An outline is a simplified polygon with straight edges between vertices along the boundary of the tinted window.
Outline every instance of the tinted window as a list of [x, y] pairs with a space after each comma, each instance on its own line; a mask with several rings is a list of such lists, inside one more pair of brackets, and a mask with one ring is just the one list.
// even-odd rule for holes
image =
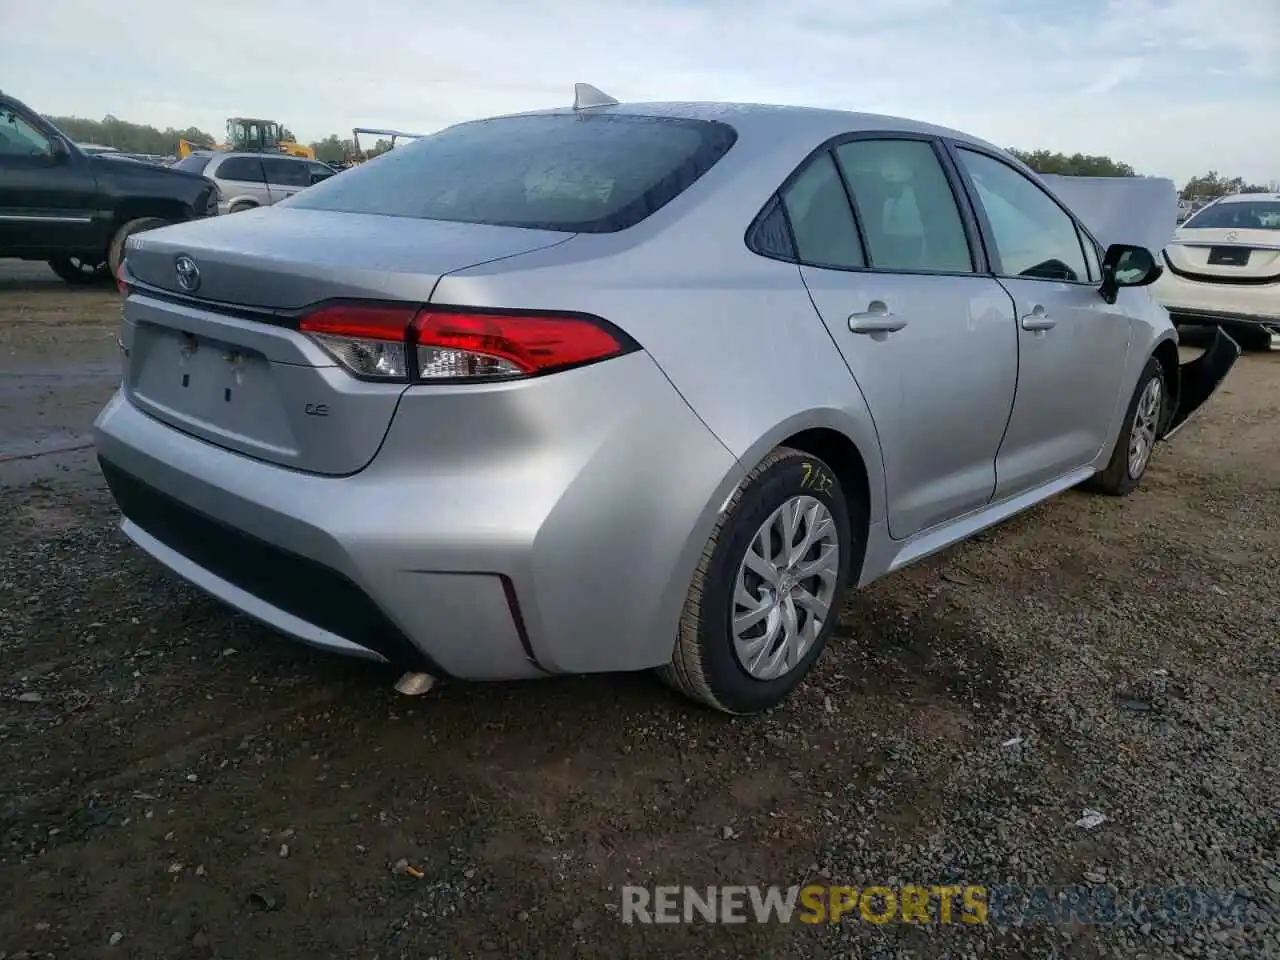
[[198, 174], [202, 174], [209, 163], [211, 158], [206, 155], [192, 154], [173, 164], [171, 168]]
[[1271, 200], [1238, 200], [1240, 201], [1219, 202], [1205, 208], [1184, 223], [1183, 228], [1254, 229], [1265, 229], [1280, 230], [1280, 202]]
[[866, 239], [871, 266], [883, 270], [965, 272], [972, 271], [970, 251], [955, 198], [931, 143], [913, 140], [859, 140], [840, 145], [835, 152], [850, 186]]
[[395, 149], [285, 201], [296, 207], [582, 232], [609, 232], [624, 229], [644, 219], [685, 190], [728, 150], [737, 136], [728, 125], [703, 121], [598, 113], [506, 117], [461, 124]]
[[212, 175], [222, 179], [239, 181], [262, 182], [264, 178], [261, 159], [257, 157], [229, 157], [222, 160]]
[[864, 267], [865, 262], [848, 198], [831, 155], [824, 152], [809, 163], [806, 169], [781, 192], [782, 200], [794, 236], [797, 255], [802, 262], [819, 266], [842, 267]]
[[786, 219], [780, 200], [775, 196], [756, 219], [748, 233], [747, 242], [749, 248], [755, 252], [765, 256], [794, 261], [796, 257]]
[[308, 176], [327, 177], [334, 175], [337, 172], [323, 163], [315, 162], [310, 162], [307, 164]]
[[961, 149], [958, 153], [962, 164], [973, 181], [992, 232], [1002, 275], [1077, 282], [1087, 281], [1089, 276], [1076, 226], [1071, 217], [1043, 190], [1023, 174], [1006, 164], [988, 156]]
[[47, 137], [17, 113], [8, 108], [0, 107], [0, 155], [34, 157], [51, 155], [51, 146]]
[[283, 158], [263, 157], [262, 162], [266, 177], [268, 183], [285, 186], [308, 186], [310, 182], [310, 176], [306, 163], [299, 161]]

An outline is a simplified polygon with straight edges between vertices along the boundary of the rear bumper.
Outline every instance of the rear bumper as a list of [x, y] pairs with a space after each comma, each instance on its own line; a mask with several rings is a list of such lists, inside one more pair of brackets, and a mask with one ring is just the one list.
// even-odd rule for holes
[[305, 474], [225, 450], [159, 423], [118, 393], [100, 415], [94, 429], [103, 470], [124, 515], [124, 532], [174, 572], [253, 617], [306, 643], [463, 679], [512, 679], [545, 673], [640, 669], [667, 662], [691, 574], [721, 505], [742, 474], [738, 464], [686, 405], [646, 354], [640, 353], [538, 380], [470, 389], [414, 387], [406, 391], [378, 455], [366, 470], [346, 478]]
[[1220, 328], [1215, 331], [1213, 342], [1200, 356], [1180, 365], [1179, 370], [1177, 402], [1162, 433], [1162, 439], [1168, 439], [1175, 435], [1202, 406], [1219, 387], [1241, 354], [1241, 346]]
[[1153, 295], [1167, 310], [1175, 323], [1215, 325], [1230, 324], [1265, 326], [1280, 326], [1280, 283], [1244, 284], [1199, 282], [1180, 277], [1166, 268], [1153, 287]]

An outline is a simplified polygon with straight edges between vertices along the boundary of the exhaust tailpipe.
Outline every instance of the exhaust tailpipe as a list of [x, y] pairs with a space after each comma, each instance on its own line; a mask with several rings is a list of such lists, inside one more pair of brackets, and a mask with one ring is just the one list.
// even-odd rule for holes
[[395, 685], [395, 690], [402, 695], [411, 696], [418, 696], [428, 693], [436, 684], [436, 677], [423, 672], [405, 672]]

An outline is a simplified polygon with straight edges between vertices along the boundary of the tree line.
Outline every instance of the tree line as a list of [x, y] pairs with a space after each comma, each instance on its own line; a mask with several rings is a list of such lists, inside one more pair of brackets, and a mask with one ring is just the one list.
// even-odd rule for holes
[[[97, 143], [131, 153], [170, 155], [176, 153], [179, 139], [200, 143], [211, 143], [221, 140], [195, 127], [159, 129], [150, 125], [130, 123], [109, 115], [100, 121], [74, 117], [47, 117], [75, 141]], [[1010, 148], [1010, 152], [1039, 173], [1081, 176], [1127, 177], [1139, 175], [1130, 164], [1105, 156], [1061, 153], [1044, 149], [1028, 150]], [[1259, 184], [1247, 182], [1241, 176], [1229, 177], [1212, 170], [1189, 179], [1179, 192], [1184, 199], [1209, 199], [1237, 193], [1280, 192], [1280, 183]], [[332, 134], [310, 144], [320, 161], [335, 163], [352, 158], [356, 152], [354, 140]], [[375, 143], [362, 145], [361, 151], [365, 157], [375, 156], [391, 148], [389, 140], [379, 139]]]
[[[160, 129], [151, 125], [128, 122], [107, 114], [101, 121], [77, 117], [45, 116], [48, 120], [76, 142], [109, 146], [126, 153], [167, 156], [176, 154], [179, 140], [184, 139], [195, 144], [220, 143], [225, 137], [217, 137], [197, 127]], [[354, 140], [332, 134], [322, 140], [310, 143], [318, 159], [332, 163], [352, 158], [356, 152]], [[371, 144], [361, 144], [361, 152], [366, 159], [391, 149], [390, 140], [379, 139]]]

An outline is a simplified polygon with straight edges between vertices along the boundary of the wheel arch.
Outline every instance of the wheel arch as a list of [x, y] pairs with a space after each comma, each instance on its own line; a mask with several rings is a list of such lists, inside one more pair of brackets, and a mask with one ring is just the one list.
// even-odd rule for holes
[[140, 198], [123, 201], [115, 212], [114, 227], [116, 229], [131, 221], [143, 218], [155, 218], [178, 222], [191, 218], [191, 208], [180, 200], [164, 198]]
[[1160, 339], [1155, 345], [1151, 354], [1161, 365], [1165, 382], [1166, 400], [1162, 414], [1158, 436], [1163, 436], [1178, 407], [1180, 396], [1180, 361], [1176, 336], [1168, 336]]
[[870, 499], [871, 493], [865, 459], [855, 443], [839, 431], [824, 426], [803, 430], [784, 439], [778, 446], [791, 448], [811, 454], [827, 463], [834, 471], [848, 502], [850, 523], [856, 526], [854, 552], [850, 559], [849, 575], [851, 583], [858, 583], [865, 560], [869, 530]]
[[850, 566], [850, 574], [854, 583], [861, 575], [871, 526], [884, 518], [886, 511], [886, 488], [883, 462], [878, 438], [869, 417], [861, 420], [840, 409], [828, 408], [812, 410], [786, 419], [760, 437], [739, 460], [745, 473], [749, 473], [773, 451], [779, 447], [798, 449], [822, 459], [832, 468], [847, 496], [859, 498], [863, 509], [851, 511], [851, 517], [861, 524], [858, 552]]

